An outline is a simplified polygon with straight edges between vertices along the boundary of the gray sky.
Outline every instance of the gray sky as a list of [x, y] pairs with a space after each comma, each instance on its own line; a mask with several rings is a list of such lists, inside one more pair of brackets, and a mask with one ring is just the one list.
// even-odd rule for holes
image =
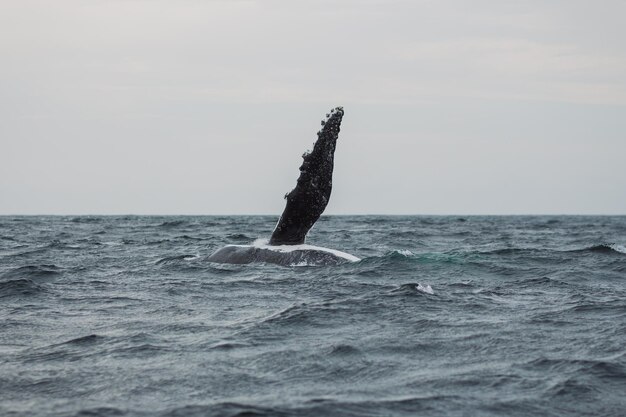
[[330, 108], [343, 104], [346, 112], [336, 152], [333, 194], [326, 214], [440, 214], [626, 214], [626, 1], [559, 0], [499, 1], [335, 0], [223, 0], [63, 0], [49, 1], [0, 1], [0, 214], [280, 214], [285, 204], [281, 197], [295, 185], [302, 154], [314, 141], [320, 120]]

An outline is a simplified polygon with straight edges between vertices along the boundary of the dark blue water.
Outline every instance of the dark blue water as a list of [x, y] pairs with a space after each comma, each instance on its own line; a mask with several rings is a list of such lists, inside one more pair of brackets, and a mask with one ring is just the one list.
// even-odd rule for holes
[[226, 243], [247, 243], [269, 235], [277, 219], [272, 217], [0, 217], [0, 416], [306, 416], [625, 415], [626, 405], [626, 217], [395, 217], [323, 217], [310, 234], [308, 243], [340, 249], [363, 258], [360, 262], [333, 267], [284, 267], [273, 265], [221, 265], [208, 263], [205, 257]]

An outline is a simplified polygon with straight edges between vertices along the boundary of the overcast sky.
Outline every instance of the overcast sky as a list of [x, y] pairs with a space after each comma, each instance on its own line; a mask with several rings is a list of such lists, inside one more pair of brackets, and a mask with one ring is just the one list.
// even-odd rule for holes
[[334, 189], [327, 214], [626, 214], [626, 1], [535, 0], [526, 1], [306, 0], [60, 0], [50, 1], [0, 1], [0, 214], [281, 214], [284, 194], [295, 186], [302, 153], [313, 144], [320, 121], [329, 109], [342, 104], [346, 111], [335, 157]]

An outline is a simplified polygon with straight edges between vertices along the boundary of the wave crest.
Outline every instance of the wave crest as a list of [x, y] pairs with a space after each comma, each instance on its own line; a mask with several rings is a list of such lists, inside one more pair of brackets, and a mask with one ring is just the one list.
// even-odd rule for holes
[[17, 296], [27, 296], [36, 295], [43, 292], [46, 292], [46, 289], [42, 286], [29, 279], [15, 279], [7, 281], [0, 282], [0, 298], [5, 298]]
[[626, 246], [624, 245], [613, 243], [605, 243], [591, 246], [581, 249], [574, 250], [571, 252], [590, 252], [594, 253], [617, 254], [626, 254]]
[[40, 279], [53, 277], [60, 274], [59, 267], [49, 264], [44, 264], [40, 265], [29, 265], [12, 269], [2, 274], [0, 278], [5, 280], [22, 279]]
[[186, 261], [197, 258], [199, 257], [196, 255], [186, 254], [182, 254], [184, 255], [178, 255], [167, 257], [161, 259], [156, 262], [156, 265], [165, 264], [181, 261]]

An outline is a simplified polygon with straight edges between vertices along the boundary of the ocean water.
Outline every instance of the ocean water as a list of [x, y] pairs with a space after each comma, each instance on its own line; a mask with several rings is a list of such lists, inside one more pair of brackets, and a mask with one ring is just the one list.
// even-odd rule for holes
[[323, 216], [309, 235], [308, 243], [338, 249], [362, 257], [362, 261], [332, 267], [212, 264], [205, 258], [224, 244], [245, 244], [269, 235], [277, 218], [264, 216], [232, 217], [147, 217], [9, 217], [0, 217], [0, 416], [421, 416], [626, 415], [626, 217], [352, 216]]

